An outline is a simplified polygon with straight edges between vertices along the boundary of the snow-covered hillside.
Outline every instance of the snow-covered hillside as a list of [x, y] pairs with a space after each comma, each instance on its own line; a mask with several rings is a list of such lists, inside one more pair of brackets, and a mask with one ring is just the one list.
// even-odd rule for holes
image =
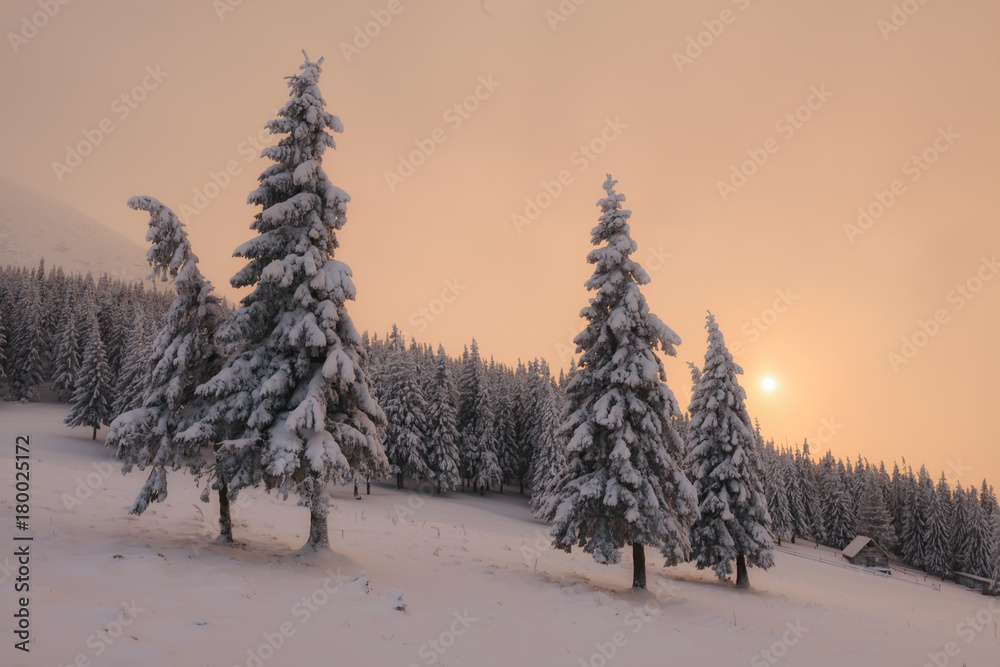
[[[2, 595], [0, 605], [8, 639], [0, 650], [1, 665], [201, 666], [426, 665], [644, 666], [649, 665], [996, 665], [1000, 659], [1000, 599], [984, 597], [948, 583], [935, 590], [922, 576], [881, 577], [837, 564], [835, 552], [804, 545], [776, 552], [776, 566], [768, 571], [750, 570], [752, 589], [742, 592], [689, 565], [664, 570], [650, 554], [650, 593], [632, 594], [630, 562], [604, 567], [578, 551], [568, 555], [548, 548], [547, 527], [531, 518], [524, 497], [453, 493], [439, 498], [377, 485], [359, 502], [347, 488], [331, 489], [335, 503], [329, 519], [333, 553], [320, 557], [295, 555], [308, 536], [308, 510], [252, 490], [241, 497], [234, 532], [243, 545], [233, 548], [212, 544], [217, 507], [198, 502], [199, 491], [188, 476], [172, 475], [169, 498], [136, 518], [126, 513], [145, 477], [140, 473], [123, 478], [88, 429], [66, 429], [62, 404], [0, 404], [0, 432], [5, 440], [0, 461]], [[34, 639], [29, 656], [13, 649], [10, 631], [13, 611], [14, 437], [30, 435], [32, 461], [30, 610]]]
[[59, 202], [9, 181], [0, 179], [0, 265], [24, 265], [33, 268], [44, 255], [47, 267], [61, 266], [69, 273], [92, 273], [96, 276], [106, 273], [125, 279], [133, 280], [145, 278], [151, 272], [145, 260], [145, 249], [114, 230]]

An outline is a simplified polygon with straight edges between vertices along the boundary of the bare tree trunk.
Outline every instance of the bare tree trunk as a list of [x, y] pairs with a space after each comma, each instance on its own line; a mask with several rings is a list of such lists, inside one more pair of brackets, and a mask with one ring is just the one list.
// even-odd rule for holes
[[647, 586], [645, 560], [644, 545], [633, 543], [633, 588], [646, 589]]
[[96, 442], [96, 436], [98, 431], [98, 427], [94, 425], [93, 429], [93, 433], [92, 440], [95, 440]]
[[403, 472], [402, 474], [401, 472], [397, 474], [397, 489], [402, 490], [404, 487], [404, 483]]
[[220, 508], [219, 522], [220, 532], [220, 541], [231, 545], [234, 541], [233, 537], [230, 500], [228, 496], [229, 491], [227, 483], [223, 483], [218, 492]]
[[499, 493], [502, 494], [503, 492], [503, 482], [501, 481], [499, 485]]
[[322, 548], [329, 548], [328, 527], [327, 519], [326, 515], [319, 516], [316, 510], [311, 508], [310, 512], [310, 525], [309, 538], [306, 546], [314, 550], [318, 550]]
[[359, 484], [357, 480], [355, 480], [354, 483], [354, 499], [360, 500], [361, 496], [359, 490]]
[[745, 554], [741, 551], [739, 551], [736, 560], [737, 571], [736, 578], [736, 584], [737, 588], [749, 588], [750, 585], [748, 575]]
[[371, 491], [370, 483], [370, 479], [366, 479], [366, 495], [370, 495]]

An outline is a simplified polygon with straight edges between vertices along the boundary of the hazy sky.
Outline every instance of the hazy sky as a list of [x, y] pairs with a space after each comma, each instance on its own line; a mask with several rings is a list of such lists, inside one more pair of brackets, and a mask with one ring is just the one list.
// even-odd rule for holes
[[[244, 203], [266, 162], [254, 157], [269, 138], [259, 131], [288, 96], [284, 76], [298, 72], [303, 47], [312, 58], [326, 57], [321, 85], [329, 108], [346, 126], [323, 165], [333, 182], [353, 195], [339, 257], [354, 268], [359, 300], [349, 308], [359, 329], [384, 331], [395, 321], [420, 341], [443, 344], [454, 355], [475, 335], [484, 351], [507, 363], [543, 355], [556, 367], [567, 364], [590, 269], [585, 260], [605, 173], [612, 172], [633, 213], [632, 232], [653, 282], [644, 289], [652, 310], [683, 337], [678, 358], [667, 362], [669, 383], [685, 406], [690, 393], [685, 360], [700, 363], [705, 350], [704, 314], [711, 308], [743, 368], [752, 413], [778, 442], [809, 439], [816, 453], [927, 462], [932, 474], [1000, 482], [1000, 450], [993, 420], [1000, 398], [1000, 359], [996, 345], [1000, 299], [998, 151], [1000, 147], [1000, 4], [981, 0], [958, 3], [880, 0], [656, 2], [468, 0], [464, 2], [197, 0], [151, 3], [99, 0], [68, 2], [47, 18], [37, 0], [7, 0], [0, 9], [6, 51], [0, 58], [3, 153], [0, 174], [64, 202], [143, 243], [146, 217], [124, 207], [128, 196], [149, 193], [183, 213], [204, 270], [222, 292], [241, 263], [229, 255], [247, 237], [254, 209]], [[67, 160], [67, 147], [81, 144], [86, 156]], [[759, 388], [767, 375], [778, 381], [772, 394]]]

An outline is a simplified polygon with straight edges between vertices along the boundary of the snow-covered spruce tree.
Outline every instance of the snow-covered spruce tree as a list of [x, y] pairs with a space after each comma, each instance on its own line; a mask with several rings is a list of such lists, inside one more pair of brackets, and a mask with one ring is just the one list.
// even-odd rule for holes
[[8, 386], [11, 397], [15, 400], [39, 399], [37, 388], [44, 378], [44, 360], [46, 353], [44, 346], [43, 314], [39, 282], [31, 276], [22, 285], [22, 291], [18, 301], [17, 313], [13, 323], [8, 366]]
[[61, 310], [58, 328], [55, 338], [55, 350], [52, 366], [52, 381], [51, 388], [61, 403], [71, 399], [80, 365], [79, 337], [77, 328], [78, 316], [73, 306], [77, 302], [72, 293], [68, 293], [64, 302], [64, 306]]
[[936, 490], [932, 487], [928, 493], [929, 499], [926, 533], [924, 543], [924, 560], [925, 568], [928, 573], [939, 577], [943, 580], [951, 575], [950, 569], [953, 556], [950, 543], [951, 527], [949, 510], [950, 502], [950, 491], [943, 473], [941, 479]]
[[289, 77], [290, 99], [267, 126], [273, 134], [285, 135], [262, 153], [275, 162], [259, 176], [260, 187], [250, 194], [249, 202], [262, 207], [251, 226], [259, 235], [237, 248], [234, 255], [248, 259], [246, 266], [231, 279], [232, 286], [254, 288], [220, 332], [220, 337], [239, 345], [220, 372], [199, 389], [199, 393], [214, 403], [204, 422], [206, 440], [217, 436], [222, 442], [215, 474], [235, 492], [261, 483], [285, 497], [293, 491], [310, 513], [309, 550], [329, 546], [327, 482], [343, 475], [345, 468], [362, 467], [376, 479], [388, 472], [388, 463], [377, 429], [386, 423], [384, 413], [372, 395], [372, 385], [363, 367], [366, 352], [345, 305], [357, 295], [349, 266], [335, 259], [336, 232], [344, 226], [349, 195], [329, 181], [321, 165], [325, 150], [336, 146], [331, 133], [344, 130], [339, 119], [325, 110], [326, 105], [318, 86], [322, 62], [306, 59], [299, 74]]
[[772, 442], [770, 448], [770, 462], [766, 469], [764, 487], [768, 502], [768, 507], [772, 522], [772, 535], [777, 538], [780, 546], [782, 538], [791, 540], [793, 536], [792, 519], [788, 502], [786, 475], [786, 468], [781, 457], [774, 447]]
[[94, 308], [88, 308], [88, 336], [69, 414], [64, 421], [69, 427], [90, 426], [93, 430], [92, 440], [96, 440], [97, 432], [101, 425], [109, 424], [112, 417], [111, 413], [113, 384], [113, 379], [108, 363]]
[[803, 489], [801, 467], [799, 463], [801, 455], [796, 445], [796, 450], [794, 454], [790, 452], [783, 456], [785, 468], [785, 480], [787, 484], [787, 496], [791, 521], [792, 534], [791, 541], [794, 545], [797, 536], [808, 537], [811, 532], [809, 517], [806, 505], [806, 495]]
[[530, 509], [537, 518], [546, 521], [554, 521], [559, 496], [551, 493], [551, 486], [566, 464], [566, 458], [564, 437], [559, 432], [562, 416], [562, 409], [559, 403], [558, 391], [551, 378], [548, 364], [543, 360], [534, 364], [535, 373], [531, 378], [531, 392], [533, 411], [530, 433], [533, 448], [529, 474], [531, 493], [529, 504]]
[[[147, 260], [153, 269], [149, 277], [172, 282], [176, 293], [163, 325], [152, 346], [147, 367], [129, 370], [141, 385], [140, 406], [120, 413], [114, 420], [108, 433], [107, 444], [116, 448], [116, 457], [123, 462], [122, 471], [126, 475], [135, 467], [143, 471], [150, 467], [150, 472], [130, 511], [140, 515], [152, 501], [162, 502], [167, 496], [167, 469], [178, 470], [185, 466], [194, 474], [200, 474], [206, 462], [201, 449], [209, 440], [199, 438], [185, 439], [177, 436], [200, 418], [208, 407], [206, 401], [195, 395], [195, 389], [221, 367], [221, 354], [215, 343], [215, 334], [225, 316], [220, 300], [213, 292], [213, 286], [201, 274], [184, 226], [171, 209], [151, 196], [130, 197], [127, 204], [131, 209], [149, 212], [146, 239], [151, 245], [147, 252]], [[232, 542], [232, 534], [227, 495], [220, 493], [220, 539]], [[133, 399], [120, 396], [119, 409], [133, 403]], [[119, 384], [119, 388], [135, 396], [136, 389]], [[133, 331], [134, 338], [143, 337], [138, 331]]]
[[996, 596], [1000, 596], [1000, 513], [993, 514], [992, 526], [993, 540], [990, 560], [991, 570], [988, 576], [994, 582], [992, 587], [988, 592]]
[[824, 530], [827, 544], [838, 549], [844, 549], [854, 536], [855, 520], [853, 505], [847, 494], [845, 479], [846, 473], [841, 462], [838, 466], [830, 451], [821, 461], [820, 474], [820, 483], [821, 503], [824, 508], [823, 514], [825, 523]]
[[[906, 513], [903, 523], [903, 531], [899, 538], [904, 562], [915, 568], [921, 568], [925, 567], [924, 556], [924, 541], [926, 537], [928, 500], [925, 496], [924, 484], [916, 479], [910, 469], [907, 475]], [[921, 480], [928, 475], [922, 466], [920, 473]]]
[[503, 493], [503, 485], [505, 481], [511, 484], [516, 484], [518, 480], [519, 462], [519, 453], [515, 409], [516, 397], [513, 391], [513, 379], [505, 367], [500, 366], [494, 376], [493, 387], [496, 408], [495, 413], [495, 428], [498, 465], [501, 471], [499, 491]]
[[407, 350], [401, 334], [394, 324], [389, 343], [390, 347], [387, 367], [385, 371], [385, 393], [379, 398], [386, 417], [386, 425], [384, 445], [391, 468], [391, 473], [395, 475], [398, 489], [404, 489], [404, 476], [420, 480], [431, 477], [431, 471], [427, 463], [426, 445], [423, 438], [426, 418], [426, 401], [418, 376], [414, 352]]
[[113, 414], [119, 416], [131, 410], [142, 407], [148, 383], [152, 348], [147, 339], [145, 316], [142, 308], [137, 308], [135, 314], [130, 336], [125, 347], [122, 364], [116, 386], [116, 392], [113, 408]]
[[992, 526], [981, 505], [976, 487], [971, 485], [967, 493], [969, 509], [967, 534], [962, 549], [963, 572], [978, 576], [985, 576], [993, 570], [990, 561], [992, 542]]
[[950, 541], [952, 555], [951, 572], [968, 572], [966, 565], [964, 548], [968, 535], [970, 510], [967, 496], [964, 488], [959, 481], [956, 485], [951, 504], [951, 521], [952, 529]]
[[458, 487], [460, 483], [458, 466], [459, 462], [458, 444], [460, 440], [457, 424], [457, 408], [454, 403], [454, 391], [448, 359], [443, 347], [439, 345], [437, 356], [433, 390], [428, 406], [427, 417], [428, 431], [430, 435], [427, 459], [433, 477], [436, 481], [438, 493], [449, 491]]
[[698, 515], [697, 494], [675, 460], [684, 446], [670, 424], [670, 417], [679, 413], [677, 402], [667, 385], [665, 369], [656, 349], [672, 357], [681, 339], [649, 310], [639, 287], [651, 281], [645, 270], [630, 257], [638, 248], [630, 236], [630, 211], [620, 208], [625, 196], [616, 193], [610, 174], [604, 184], [606, 196], [597, 202], [603, 213], [591, 233], [592, 245], [599, 246], [588, 254], [587, 261], [596, 268], [585, 286], [594, 293], [581, 313], [588, 325], [576, 338], [578, 367], [566, 384], [567, 418], [559, 430], [568, 440], [566, 465], [551, 485], [551, 502], [557, 508], [552, 533], [554, 547], [567, 551], [578, 545], [599, 563], [618, 563], [623, 546], [633, 545], [633, 587], [646, 588], [645, 546], [659, 549], [670, 566], [690, 558], [689, 526]]
[[856, 535], [869, 537], [889, 552], [895, 548], [897, 540], [891, 515], [888, 510], [874, 472], [870, 470], [864, 470], [863, 487], [856, 522]]
[[459, 412], [459, 430], [462, 435], [461, 453], [463, 458], [463, 474], [471, 481], [473, 488], [483, 495], [489, 487], [500, 482], [502, 474], [499, 465], [496, 450], [495, 416], [492, 408], [493, 400], [489, 390], [485, 367], [480, 357], [477, 342], [473, 339], [467, 359], [463, 362], [461, 383], [462, 401]]
[[805, 500], [806, 518], [809, 528], [807, 535], [818, 543], [826, 540], [825, 527], [819, 484], [816, 478], [817, 467], [810, 457], [810, 448], [807, 439], [803, 439], [801, 456], [798, 460], [800, 471], [800, 479]]
[[768, 569], [774, 564], [770, 517], [761, 480], [762, 472], [754, 429], [745, 406], [746, 395], [737, 378], [744, 370], [734, 362], [713, 314], [707, 315], [708, 346], [700, 378], [694, 388], [688, 412], [690, 416], [688, 469], [699, 500], [700, 516], [690, 528], [692, 555], [698, 569], [712, 568], [721, 580], [733, 573], [732, 560], [736, 561], [736, 586], [742, 588], [749, 588], [748, 565]]

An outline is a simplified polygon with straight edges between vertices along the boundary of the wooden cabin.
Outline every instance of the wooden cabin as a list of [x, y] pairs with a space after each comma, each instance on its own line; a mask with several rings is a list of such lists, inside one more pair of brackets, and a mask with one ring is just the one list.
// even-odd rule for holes
[[889, 554], [876, 543], [873, 539], [866, 536], [857, 536], [842, 552], [843, 557], [850, 563], [864, 567], [876, 569], [889, 573]]
[[993, 580], [991, 579], [961, 572], [954, 572], [953, 577], [955, 582], [974, 590], [980, 591], [987, 595], [993, 594]]

